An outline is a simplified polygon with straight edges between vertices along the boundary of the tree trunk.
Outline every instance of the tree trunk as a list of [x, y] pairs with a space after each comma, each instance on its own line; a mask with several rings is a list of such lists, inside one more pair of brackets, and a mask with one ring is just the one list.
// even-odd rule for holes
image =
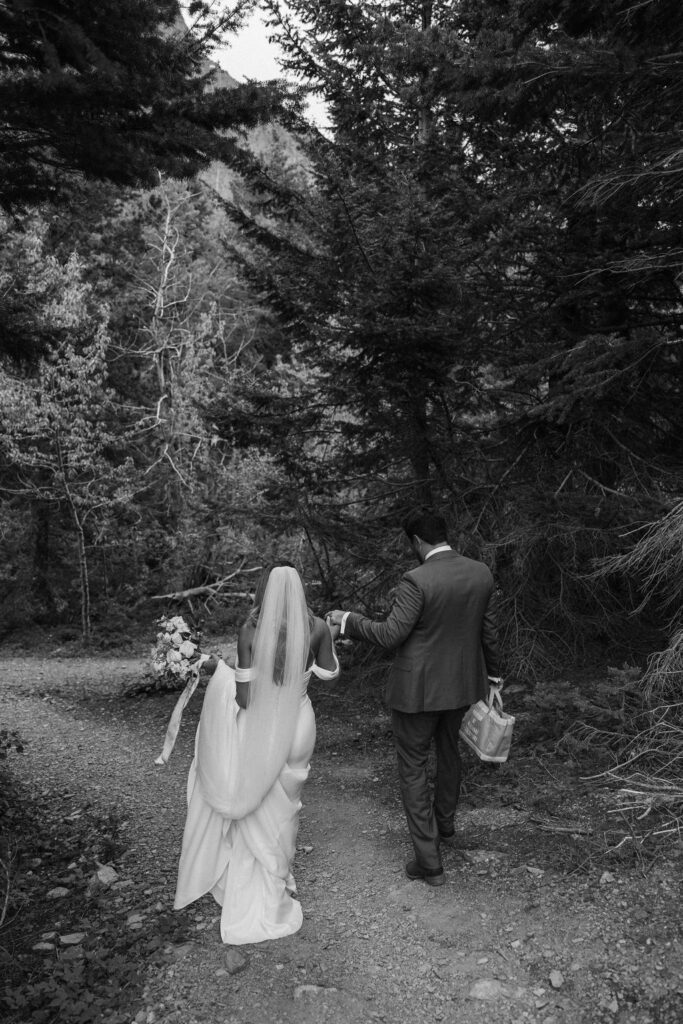
[[91, 618], [89, 572], [86, 547], [85, 534], [79, 513], [70, 492], [67, 487], [67, 497], [76, 530], [79, 566], [79, 576], [81, 607], [81, 617], [82, 639], [85, 644], [89, 644], [91, 639]]
[[90, 644], [91, 634], [90, 592], [88, 563], [84, 529], [80, 514], [68, 481], [65, 461], [63, 455], [60, 438], [56, 437], [56, 444], [59, 466], [64, 492], [76, 530], [79, 566], [79, 579], [80, 589], [82, 638], [85, 644]]
[[422, 393], [412, 395], [412, 403], [408, 411], [409, 435], [407, 439], [407, 448], [414, 476], [416, 501], [420, 504], [431, 505], [433, 501], [433, 493], [430, 472], [431, 460], [428, 433], [428, 421], [426, 396]]
[[[420, 100], [419, 131], [420, 141], [424, 145], [428, 142], [429, 138], [431, 123], [431, 112], [427, 98], [423, 95]], [[421, 26], [423, 33], [431, 26], [432, 20], [432, 12], [433, 4], [429, 2], [422, 3], [422, 22]]]
[[89, 574], [85, 542], [85, 538], [82, 526], [80, 520], [76, 523], [78, 534], [79, 569], [81, 596], [81, 611], [82, 633], [84, 644], [90, 644], [91, 635], [90, 597]]
[[[422, 392], [415, 394], [410, 417], [412, 428], [410, 442], [410, 456], [415, 478], [416, 498], [419, 504], [431, 505], [433, 501], [433, 494], [430, 476], [431, 457], [428, 436], [428, 420], [426, 395]], [[428, 97], [425, 94], [426, 88], [424, 81], [420, 99], [419, 128], [420, 141], [424, 147], [429, 143], [432, 115]], [[421, 6], [421, 31], [426, 32], [432, 25], [433, 2], [423, 2]]]
[[47, 614], [51, 619], [55, 616], [56, 608], [48, 573], [50, 546], [50, 507], [43, 501], [38, 500], [32, 504], [31, 511], [34, 528], [33, 553], [33, 568], [31, 580], [31, 593], [36, 609], [40, 609], [41, 615]]

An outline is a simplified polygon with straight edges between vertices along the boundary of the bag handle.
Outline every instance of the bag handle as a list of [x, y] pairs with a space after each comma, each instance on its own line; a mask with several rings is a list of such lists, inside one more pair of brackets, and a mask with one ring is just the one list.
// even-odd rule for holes
[[494, 701], [499, 705], [501, 712], [503, 708], [503, 704], [500, 687], [493, 684], [489, 684], [489, 692], [487, 700], [488, 708], [491, 709]]

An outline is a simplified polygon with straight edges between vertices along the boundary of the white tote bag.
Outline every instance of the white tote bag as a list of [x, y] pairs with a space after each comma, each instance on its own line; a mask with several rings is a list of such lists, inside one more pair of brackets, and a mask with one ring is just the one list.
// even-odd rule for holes
[[491, 685], [487, 701], [480, 700], [469, 708], [463, 719], [460, 730], [460, 736], [474, 751], [481, 760], [500, 763], [507, 760], [510, 748], [515, 717], [503, 712], [503, 704], [499, 688]]

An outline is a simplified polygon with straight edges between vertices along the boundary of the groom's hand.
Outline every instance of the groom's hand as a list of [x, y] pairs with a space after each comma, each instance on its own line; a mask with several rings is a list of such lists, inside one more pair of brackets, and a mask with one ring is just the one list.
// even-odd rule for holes
[[333, 624], [331, 621], [327, 620], [326, 621], [331, 637], [332, 641], [335, 642], [339, 638], [341, 630], [340, 626]]
[[326, 614], [325, 619], [331, 634], [333, 641], [336, 641], [340, 635], [343, 612], [336, 610]]

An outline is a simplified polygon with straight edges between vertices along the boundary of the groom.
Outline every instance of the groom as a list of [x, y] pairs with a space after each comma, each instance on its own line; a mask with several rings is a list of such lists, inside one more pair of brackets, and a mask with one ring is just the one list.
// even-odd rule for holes
[[[369, 642], [397, 652], [388, 679], [386, 702], [390, 706], [402, 798], [416, 858], [406, 865], [407, 876], [437, 886], [445, 881], [439, 845], [454, 845], [454, 815], [459, 797], [462, 769], [458, 743], [460, 725], [468, 706], [488, 696], [489, 682], [500, 684], [499, 648], [493, 604], [494, 584], [490, 571], [483, 563], [458, 555], [447, 542], [445, 519], [431, 509], [413, 512], [403, 524], [412, 549], [421, 565], [403, 575], [386, 621], [376, 621], [355, 612], [334, 610], [327, 619], [340, 629], [340, 636]], [[435, 742], [437, 769], [433, 802], [426, 772], [431, 741]]]

